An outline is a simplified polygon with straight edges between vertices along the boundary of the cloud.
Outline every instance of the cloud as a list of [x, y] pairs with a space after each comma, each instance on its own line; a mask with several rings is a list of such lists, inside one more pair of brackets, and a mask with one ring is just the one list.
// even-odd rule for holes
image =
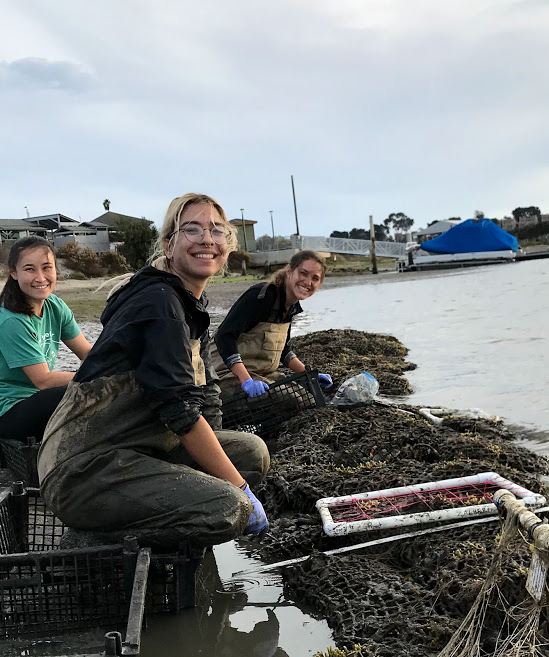
[[93, 77], [69, 61], [50, 61], [44, 58], [34, 57], [27, 57], [16, 60], [0, 62], [0, 88], [18, 91], [43, 90], [64, 91], [70, 93], [80, 93], [87, 90], [92, 86]]
[[[356, 227], [372, 213], [378, 222], [394, 211], [404, 211], [421, 225], [434, 219], [508, 207], [533, 204], [549, 210], [544, 163], [549, 141], [549, 87], [546, 83], [548, 4], [532, 0], [444, 0], [339, 0], [220, 1], [166, 0], [160, 5], [149, 0], [98, 0], [92, 5], [73, 3], [69, 12], [65, 0], [28, 0], [24, 13], [12, 2], [12, 37], [0, 45], [0, 87], [13, 91], [0, 106], [0, 132], [8, 167], [0, 178], [0, 216], [15, 216], [13, 208], [41, 205], [40, 212], [59, 211], [89, 219], [97, 214], [106, 195], [119, 211], [159, 219], [171, 197], [191, 189], [215, 194], [233, 217], [244, 207], [247, 216], [265, 222], [258, 230], [270, 230], [269, 210], [273, 209], [276, 229], [288, 233], [294, 229], [290, 177], [294, 173], [302, 233]], [[56, 208], [47, 208], [48, 194]]]

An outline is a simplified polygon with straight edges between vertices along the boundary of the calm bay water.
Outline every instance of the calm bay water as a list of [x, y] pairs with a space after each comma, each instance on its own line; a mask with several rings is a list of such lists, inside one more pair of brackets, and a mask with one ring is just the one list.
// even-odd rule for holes
[[395, 335], [409, 350], [408, 359], [418, 365], [416, 370], [406, 373], [415, 393], [407, 399], [410, 403], [453, 408], [478, 408], [536, 432], [539, 438], [549, 440], [549, 402], [547, 396], [549, 385], [549, 259], [446, 271], [422, 278], [406, 281], [406, 274], [395, 274], [395, 280], [321, 291], [303, 303], [306, 312], [299, 316], [293, 331], [295, 335], [330, 328], [347, 328]]

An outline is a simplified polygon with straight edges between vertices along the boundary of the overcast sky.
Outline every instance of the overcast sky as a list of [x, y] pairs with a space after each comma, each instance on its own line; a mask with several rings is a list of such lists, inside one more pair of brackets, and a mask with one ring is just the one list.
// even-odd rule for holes
[[0, 218], [22, 218], [27, 206], [32, 216], [59, 212], [85, 222], [103, 213], [102, 200], [110, 198], [112, 211], [149, 218], [159, 224], [171, 199], [190, 190], [214, 195], [232, 218], [241, 216], [258, 221], [256, 236], [271, 231], [269, 210], [273, 210], [275, 233], [288, 236], [295, 228], [290, 176], [294, 176], [301, 235], [318, 235], [368, 225], [368, 214], [379, 224], [389, 213], [402, 211], [415, 220], [414, 229], [434, 220], [457, 216], [470, 218], [476, 209], [500, 218], [518, 206], [535, 205], [549, 213], [549, 1], [541, 0], [224, 0], [4, 0], [0, 33], [0, 127], [1, 133]]

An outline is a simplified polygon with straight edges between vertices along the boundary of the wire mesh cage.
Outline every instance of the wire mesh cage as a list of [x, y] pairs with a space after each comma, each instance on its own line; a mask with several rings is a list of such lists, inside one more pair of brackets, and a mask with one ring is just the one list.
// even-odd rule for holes
[[9, 469], [13, 475], [13, 480], [22, 481], [28, 486], [39, 487], [37, 467], [37, 460], [39, 448], [39, 444], [34, 437], [30, 437], [24, 442], [8, 439], [2, 439], [0, 442], [0, 451], [2, 463], [2, 467]]
[[274, 435], [282, 422], [293, 417], [302, 410], [316, 407], [325, 406], [325, 400], [318, 381], [318, 371], [308, 368], [303, 372], [294, 374], [269, 385], [269, 389], [265, 394], [255, 398], [248, 397], [246, 393], [240, 392], [228, 399], [223, 401], [223, 428], [248, 432], [267, 438]]

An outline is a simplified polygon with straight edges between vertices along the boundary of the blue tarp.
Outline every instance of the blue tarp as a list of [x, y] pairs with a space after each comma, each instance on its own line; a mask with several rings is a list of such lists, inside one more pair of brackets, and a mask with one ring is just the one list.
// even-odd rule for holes
[[516, 251], [519, 247], [517, 239], [489, 219], [469, 219], [453, 227], [439, 236], [421, 244], [421, 248], [426, 251], [435, 253], [448, 254], [508, 250]]

